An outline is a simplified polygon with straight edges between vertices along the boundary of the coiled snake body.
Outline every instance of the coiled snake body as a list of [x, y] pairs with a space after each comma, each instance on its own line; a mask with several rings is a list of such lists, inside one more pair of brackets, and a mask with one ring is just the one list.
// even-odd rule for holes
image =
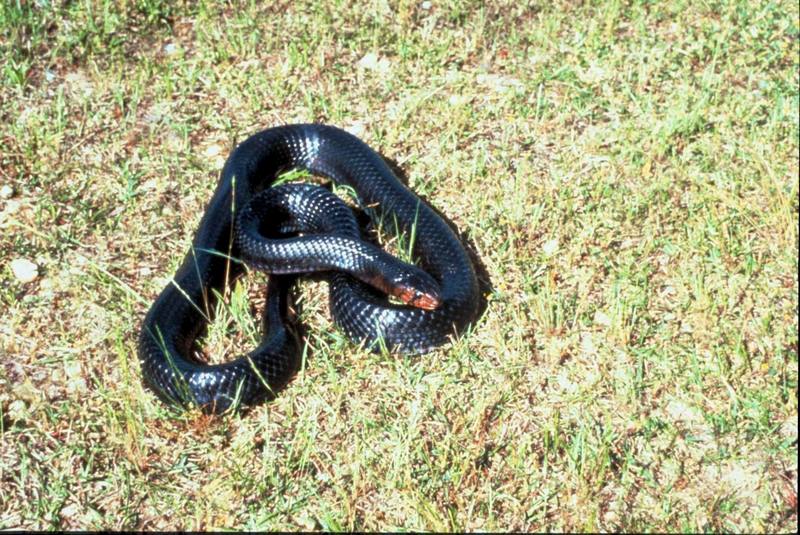
[[[138, 350], [144, 379], [162, 398], [185, 405], [195, 404], [210, 412], [222, 412], [234, 404], [255, 404], [285, 385], [297, 368], [298, 347], [284, 324], [291, 274], [319, 271], [330, 272], [330, 306], [334, 320], [355, 342], [364, 342], [374, 349], [385, 347], [412, 354], [423, 353], [447, 342], [448, 337], [463, 330], [473, 318], [477, 309], [478, 289], [472, 262], [452, 230], [436, 213], [400, 182], [381, 157], [356, 137], [332, 126], [309, 124], [270, 128], [248, 138], [233, 151], [223, 169], [219, 184], [201, 220], [191, 248], [170, 284], [161, 291], [142, 324]], [[217, 365], [202, 364], [192, 356], [197, 339], [210, 322], [216, 294], [231, 280], [244, 272], [242, 264], [231, 260], [241, 258], [250, 266], [270, 272], [264, 316], [264, 336], [258, 347], [242, 357]], [[332, 194], [317, 186], [301, 185], [270, 186], [280, 173], [291, 168], [301, 168], [355, 189], [362, 205], [371, 207], [385, 222], [396, 223], [399, 231], [414, 234], [413, 252], [425, 271], [400, 261], [363, 240], [351, 210]], [[387, 292], [401, 299], [406, 305], [390, 304]]]

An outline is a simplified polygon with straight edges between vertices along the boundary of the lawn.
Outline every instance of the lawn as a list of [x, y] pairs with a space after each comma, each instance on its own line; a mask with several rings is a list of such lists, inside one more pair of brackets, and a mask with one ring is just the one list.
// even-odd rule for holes
[[[798, 225], [800, 17], [796, 1], [369, 1], [204, 2], [3, 0], [0, 11], [0, 529], [143, 529], [647, 531], [795, 532], [797, 528], [798, 308]], [[451, 220], [475, 254], [487, 307], [472, 329], [450, 345], [420, 357], [369, 353], [351, 344], [330, 322], [325, 281], [304, 280], [297, 290], [304, 330], [303, 368], [275, 400], [248, 411], [213, 417], [167, 407], [142, 385], [135, 343], [143, 316], [186, 252], [225, 159], [236, 143], [262, 128], [293, 122], [324, 122], [347, 128], [401, 167], [411, 187]], [[264, 276], [253, 273], [232, 289], [204, 343], [210, 357], [222, 360], [255, 344]]]

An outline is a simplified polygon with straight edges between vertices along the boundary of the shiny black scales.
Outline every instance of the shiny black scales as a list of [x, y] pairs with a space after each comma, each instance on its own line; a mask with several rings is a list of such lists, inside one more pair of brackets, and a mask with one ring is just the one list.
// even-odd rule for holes
[[[251, 405], [267, 398], [287, 383], [298, 367], [298, 346], [285, 324], [289, 288], [297, 273], [327, 272], [330, 283], [330, 305], [334, 320], [353, 341], [377, 350], [382, 346], [407, 354], [423, 353], [446, 343], [451, 335], [462, 331], [474, 317], [478, 303], [478, 289], [474, 269], [463, 247], [449, 226], [426, 204], [400, 182], [381, 157], [359, 139], [336, 127], [308, 124], [277, 127], [257, 133], [238, 145], [227, 160], [216, 190], [200, 222], [192, 246], [170, 284], [162, 290], [144, 320], [139, 339], [139, 354], [143, 378], [162, 398], [185, 405], [198, 405], [211, 412], [222, 412], [235, 404]], [[211, 320], [216, 292], [245, 271], [240, 259], [251, 268], [269, 271], [262, 343], [249, 353], [217, 366], [198, 363], [192, 356], [196, 341]], [[420, 268], [400, 261], [364, 239], [352, 212], [340, 199], [320, 186], [297, 184], [270, 186], [280, 173], [298, 167], [355, 189], [362, 205], [370, 207], [374, 216], [397, 223], [397, 231], [415, 235], [413, 254], [420, 262]], [[406, 298], [429, 309], [390, 303], [386, 292]]]

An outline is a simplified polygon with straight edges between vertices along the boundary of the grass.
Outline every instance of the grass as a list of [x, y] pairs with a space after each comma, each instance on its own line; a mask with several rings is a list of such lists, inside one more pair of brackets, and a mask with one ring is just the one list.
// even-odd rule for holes
[[[144, 529], [654, 531], [794, 532], [797, 528], [798, 222], [798, 62], [800, 25], [796, 1], [630, 2], [310, 2], [10, 1], [0, 4], [0, 188], [8, 186], [0, 201], [0, 529]], [[376, 355], [355, 348], [330, 324], [324, 283], [304, 281], [299, 291], [305, 328], [304, 368], [276, 400], [247, 413], [214, 418], [170, 410], [143, 388], [134, 345], [143, 313], [183, 258], [225, 158], [236, 142], [267, 125], [318, 120], [348, 128], [400, 166], [412, 187], [452, 220], [481, 260], [488, 307], [470, 333], [424, 358]], [[264, 280], [250, 276], [230, 299], [205, 344], [222, 352], [250, 347]], [[39, 276], [26, 284], [13, 276], [9, 262], [17, 257], [37, 263]]]

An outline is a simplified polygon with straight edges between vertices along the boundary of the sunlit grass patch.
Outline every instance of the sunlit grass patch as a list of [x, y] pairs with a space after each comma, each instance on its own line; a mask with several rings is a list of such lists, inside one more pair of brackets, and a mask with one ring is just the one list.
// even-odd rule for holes
[[[421, 2], [375, 3], [5, 2], [0, 11], [0, 527], [22, 529], [263, 529], [278, 530], [795, 531], [797, 474], [798, 130], [798, 9], [795, 2], [631, 3]], [[166, 406], [142, 386], [135, 344], [143, 314], [182, 261], [228, 152], [254, 130], [286, 122], [333, 123], [355, 133], [400, 168], [410, 186], [452, 221], [478, 258], [488, 306], [475, 326], [451, 345], [419, 358], [372, 353], [352, 345], [330, 320], [325, 282], [303, 280], [297, 285], [297, 319], [304, 328], [303, 368], [274, 401], [247, 412], [212, 418]], [[202, 348], [219, 362], [249, 351], [259, 339], [264, 276], [251, 273], [223, 293]], [[382, 243], [407, 259], [415, 236], [394, 232], [386, 220], [378, 226]], [[34, 280], [22, 282], [9, 265], [17, 257], [36, 264]], [[310, 180], [306, 174], [288, 173], [284, 180]]]

